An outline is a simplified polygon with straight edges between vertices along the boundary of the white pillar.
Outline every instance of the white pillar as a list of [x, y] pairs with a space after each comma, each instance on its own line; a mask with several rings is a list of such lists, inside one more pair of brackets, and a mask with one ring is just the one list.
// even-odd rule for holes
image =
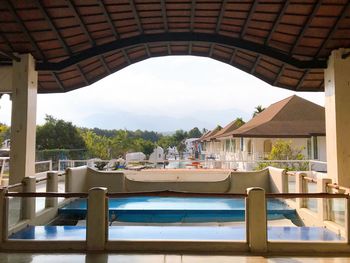
[[326, 126], [327, 159], [327, 166], [328, 176], [332, 177], [333, 181], [344, 187], [350, 187], [350, 120], [350, 57], [342, 58], [342, 55], [346, 55], [346, 53], [350, 52], [350, 49], [339, 49], [332, 51], [328, 61], [328, 66], [325, 72], [325, 77], [324, 81], [325, 85]]
[[[317, 201], [317, 212], [322, 219], [323, 220], [330, 220], [329, 215], [330, 217], [329, 211], [330, 213], [329, 209], [332, 202], [331, 203], [332, 200], [325, 198], [318, 198]], [[327, 184], [331, 183], [333, 181], [329, 178], [325, 177], [321, 175], [320, 175], [318, 176], [317, 177], [317, 192], [323, 193], [327, 193]]]
[[36, 70], [35, 72], [35, 60], [29, 53], [24, 55], [20, 55], [21, 61], [19, 62], [13, 61], [12, 80], [13, 87], [12, 90], [12, 110], [11, 131], [10, 172], [10, 184], [20, 183], [25, 176], [34, 176], [35, 172], [35, 153], [36, 131], [36, 116], [37, 94], [37, 83], [38, 75]]
[[[58, 192], [58, 172], [47, 172], [46, 191], [47, 192]], [[58, 198], [56, 197], [46, 197], [45, 207], [47, 208], [50, 207], [57, 207], [58, 203]]]
[[[24, 220], [29, 219], [30, 220], [35, 218], [36, 208], [36, 198], [34, 197], [23, 197], [21, 200], [21, 208], [20, 212], [21, 214], [19, 219]], [[36, 178], [34, 177], [25, 177], [22, 182], [23, 186], [23, 192], [36, 192]]]
[[247, 239], [251, 252], [267, 252], [267, 226], [266, 203], [265, 193], [264, 189], [256, 187], [252, 188], [248, 188], [247, 191], [248, 196], [246, 200], [246, 225]]
[[100, 251], [105, 249], [105, 244], [108, 238], [108, 205], [106, 199], [107, 188], [100, 187], [96, 187], [89, 190], [88, 200], [87, 223], [87, 238], [86, 236], [87, 244], [87, 249], [93, 251]]

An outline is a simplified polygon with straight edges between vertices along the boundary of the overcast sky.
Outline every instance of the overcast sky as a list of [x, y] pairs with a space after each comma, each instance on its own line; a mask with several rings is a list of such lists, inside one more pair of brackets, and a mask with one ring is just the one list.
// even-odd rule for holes
[[[88, 87], [63, 94], [44, 94], [38, 96], [37, 123], [42, 125], [46, 113], [71, 122], [78, 126], [114, 129], [146, 129], [164, 132], [179, 129], [187, 130], [195, 127], [211, 129], [218, 124], [223, 126], [237, 117], [242, 117], [246, 121], [250, 119], [255, 107], [259, 105], [266, 107], [271, 104], [294, 94], [302, 97], [324, 106], [324, 93], [297, 93], [274, 87], [246, 73], [228, 65], [211, 59], [191, 56], [170, 56], [172, 57], [153, 58], [131, 65]], [[11, 103], [7, 95], [0, 98], [0, 122], [10, 123], [10, 111]]]

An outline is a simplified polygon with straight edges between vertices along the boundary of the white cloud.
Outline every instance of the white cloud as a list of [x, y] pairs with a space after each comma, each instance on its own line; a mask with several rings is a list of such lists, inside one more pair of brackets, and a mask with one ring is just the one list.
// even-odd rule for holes
[[[42, 123], [45, 114], [50, 114], [56, 117], [71, 121], [79, 126], [92, 125], [86, 121], [96, 116], [106, 115], [111, 116], [124, 112], [131, 116], [142, 115], [157, 117], [157, 116], [173, 118], [190, 118], [195, 119], [202, 112], [208, 112], [205, 122], [213, 124], [217, 123], [217, 113], [211, 116], [210, 112], [231, 111], [236, 110], [249, 117], [257, 105], [267, 106], [286, 97], [291, 96], [294, 92], [270, 86], [262, 81], [248, 74], [223, 63], [208, 58], [184, 56], [149, 59], [132, 65], [88, 87], [63, 94], [38, 95], [38, 123]], [[10, 102], [3, 97], [0, 101], [0, 120], [9, 123]], [[324, 93], [299, 93], [298, 95], [324, 106]], [[120, 123], [114, 119], [116, 129], [130, 126], [136, 127], [138, 123], [133, 123], [133, 118]], [[106, 126], [111, 127], [111, 122]]]

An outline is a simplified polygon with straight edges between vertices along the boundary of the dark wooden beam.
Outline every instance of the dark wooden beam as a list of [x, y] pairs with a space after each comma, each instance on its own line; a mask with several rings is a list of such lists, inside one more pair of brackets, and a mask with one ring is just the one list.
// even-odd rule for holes
[[253, 66], [250, 71], [250, 74], [253, 74], [255, 72], [256, 68], [259, 63], [261, 59], [261, 55], [258, 55], [256, 58], [255, 62], [254, 62]]
[[259, 0], [254, 0], [254, 1], [251, 7], [245, 22], [242, 29], [240, 36], [242, 39], [246, 33], [247, 30], [249, 26], [250, 20], [251, 20], [254, 13], [258, 4]]
[[174, 33], [146, 34], [121, 39], [87, 49], [59, 62], [51, 62], [37, 63], [37, 70], [60, 70], [90, 58], [120, 49], [123, 49], [137, 45], [142, 44], [165, 42], [204, 42], [211, 44], [214, 43], [232, 48], [246, 50], [275, 59], [292, 66], [301, 69], [326, 68], [327, 66], [326, 60], [322, 59], [308, 60], [300, 60], [284, 53], [279, 50], [272, 47], [245, 40], [238, 38], [234, 38], [222, 35], [204, 33], [182, 32], [178, 32]]
[[[281, 8], [280, 7], [279, 13], [276, 17], [273, 26], [269, 32], [269, 33], [265, 41], [265, 45], [269, 45], [269, 43], [271, 39], [273, 34], [277, 28], [280, 22], [283, 17], [285, 12], [287, 9], [289, 5], [290, 1], [288, 0], [289, 1], [285, 1]], [[252, 74], [254, 73], [261, 59], [261, 55], [258, 55], [256, 59], [250, 72]]]
[[213, 42], [210, 46], [209, 51], [209, 57], [212, 58], [213, 53], [214, 49], [214, 45]]
[[299, 91], [301, 87], [304, 82], [304, 81], [307, 76], [309, 72], [309, 70], [305, 70], [295, 89], [297, 91]]
[[53, 72], [52, 75], [55, 81], [58, 85], [60, 89], [60, 90], [65, 91], [65, 89], [63, 85], [61, 80], [59, 78], [57, 74]]
[[135, 19], [138, 29], [138, 31], [141, 33], [139, 34], [143, 34], [143, 29], [141, 23], [141, 21], [138, 14], [134, 0], [129, 0], [130, 6], [132, 10], [134, 19]]
[[7, 57], [12, 60], [14, 60], [18, 62], [20, 61], [20, 58], [13, 54], [14, 53], [14, 49], [12, 45], [5, 35], [1, 32], [0, 31], [0, 36], [4, 41], [7, 47], [9, 48], [10, 52], [4, 51], [0, 51], [2, 55]]
[[189, 44], [188, 54], [191, 55], [192, 55], [192, 41], [190, 41]]
[[[36, 2], [37, 6], [40, 10], [46, 21], [49, 25], [50, 28], [53, 32], [68, 56], [71, 56], [72, 54], [71, 50], [70, 49], [65, 41], [63, 37], [52, 20], [49, 14], [46, 9], [42, 4], [40, 0], [37, 0]], [[80, 74], [85, 81], [88, 86], [89, 83], [84, 75], [84, 74], [80, 66], [78, 65], [76, 65], [77, 68]], [[58, 76], [55, 75], [54, 77], [57, 81], [57, 82], [61, 89], [63, 88], [64, 89], [62, 82], [59, 80]]]
[[269, 32], [269, 33], [265, 41], [265, 46], [266, 44], [267, 46], [271, 39], [273, 34], [277, 28], [284, 15], [284, 14], [288, 7], [289, 6], [290, 0], [286, 0], [279, 11], [279, 13], [276, 18], [274, 22], [273, 26]]
[[98, 2], [100, 6], [104, 16], [107, 20], [109, 26], [115, 38], [118, 39], [119, 37], [119, 35], [114, 24], [109, 12], [107, 10], [103, 1], [104, 0], [98, 0]]
[[[109, 12], [107, 10], [103, 1], [104, 0], [98, 0], [98, 2], [104, 15], [104, 16], [107, 20], [107, 22], [116, 40], [120, 38]], [[106, 70], [110, 74], [111, 71], [104, 59], [101, 59], [101, 62], [104, 66]], [[123, 55], [128, 64], [131, 64], [130, 60], [125, 50], [122, 50]]]
[[161, 10], [163, 21], [164, 27], [164, 29], [167, 33], [168, 29], [167, 13], [165, 0], [161, 0]]
[[344, 7], [341, 13], [337, 18], [336, 22], [335, 23], [331, 28], [326, 38], [316, 53], [315, 57], [317, 58], [323, 50], [325, 48], [326, 48], [328, 43], [333, 36], [337, 30], [341, 21], [349, 14], [350, 2], [350, 1], [347, 1], [347, 3]]
[[234, 61], [236, 54], [237, 50], [235, 49], [234, 48], [231, 56], [231, 57], [229, 61], [229, 63], [231, 66]]
[[322, 0], [319, 0], [314, 4], [313, 9], [311, 13], [308, 17], [306, 23], [305, 23], [297, 37], [297, 38], [294, 43], [291, 50], [290, 49], [289, 54], [293, 54], [295, 50], [298, 46], [305, 33], [309, 27], [312, 21], [317, 13], [319, 9], [322, 4]]
[[82, 30], [84, 34], [88, 39], [89, 42], [91, 46], [95, 46], [96, 44], [94, 40], [92, 38], [89, 32], [77, 9], [75, 5], [72, 1], [73, 0], [66, 0], [66, 1], [74, 16], [78, 22], [80, 27]]
[[283, 64], [278, 73], [273, 83], [273, 86], [276, 86], [277, 82], [278, 84], [279, 79], [282, 75], [284, 71], [285, 67], [285, 64]]
[[121, 51], [123, 55], [125, 60], [126, 60], [129, 65], [131, 64], [131, 61], [127, 53], [123, 48]]
[[167, 43], [168, 54], [171, 55], [172, 53], [170, 43]]
[[217, 22], [216, 27], [216, 33], [218, 33], [220, 29], [221, 24], [223, 17], [223, 16], [225, 12], [227, 1], [228, 0], [223, 0], [221, 4], [221, 7]]
[[147, 43], [143, 46], [145, 46], [146, 52], [148, 57], [151, 57], [151, 53], [148, 45]]
[[32, 46], [36, 52], [40, 57], [40, 59], [41, 59], [45, 60], [45, 56], [39, 47], [36, 42], [31, 35], [29, 31], [25, 25], [22, 20], [18, 15], [11, 1], [7, 0], [4, 0], [4, 2], [12, 15], [15, 19], [21, 30], [29, 41]]
[[191, 10], [190, 25], [190, 31], [192, 32], [194, 29], [194, 22], [195, 14], [196, 4], [196, 0], [192, 0], [191, 5]]

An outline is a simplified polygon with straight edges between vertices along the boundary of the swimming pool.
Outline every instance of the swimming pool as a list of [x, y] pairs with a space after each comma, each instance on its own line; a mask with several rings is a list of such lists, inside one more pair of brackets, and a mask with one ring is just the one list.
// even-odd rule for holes
[[[218, 222], [241, 221], [245, 220], [245, 199], [221, 198], [192, 198], [169, 197], [129, 197], [127, 198], [117, 198], [109, 199], [109, 217], [124, 222], [136, 222], [159, 223], [186, 222], [190, 223], [199, 222]], [[284, 203], [276, 199], [272, 199], [267, 202], [268, 219], [274, 219], [283, 218], [296, 219], [295, 209], [291, 208]], [[59, 215], [85, 217], [87, 212], [87, 204], [86, 199], [78, 199], [59, 209]]]

